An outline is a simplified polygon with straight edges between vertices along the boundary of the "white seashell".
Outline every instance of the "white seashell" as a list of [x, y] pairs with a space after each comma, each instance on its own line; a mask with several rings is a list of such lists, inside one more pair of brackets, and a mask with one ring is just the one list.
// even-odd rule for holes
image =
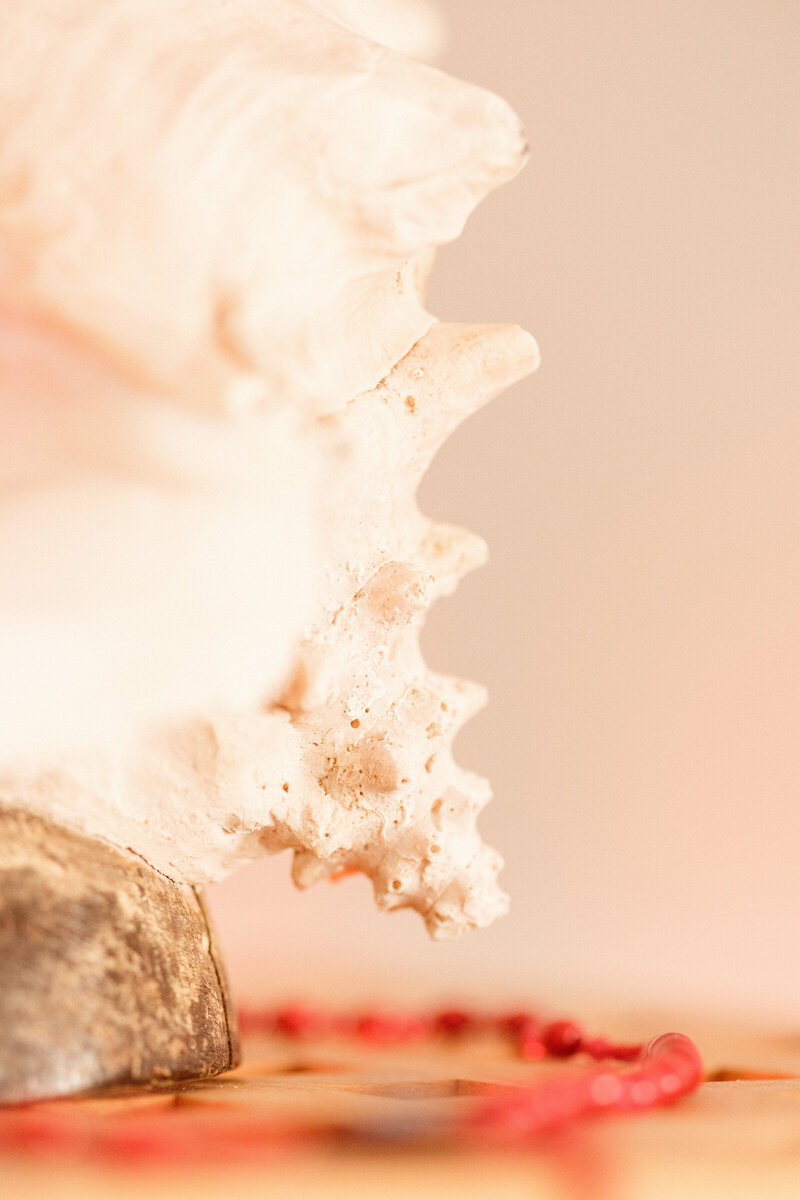
[[314, 0], [314, 6], [321, 12], [332, 17], [361, 35], [410, 57], [427, 60], [436, 57], [441, 50], [446, 39], [444, 24], [438, 12], [423, 0]]
[[436, 938], [490, 922], [507, 904], [496, 882], [501, 860], [476, 834], [475, 818], [489, 797], [488, 784], [453, 763], [454, 734], [485, 701], [482, 688], [430, 672], [419, 652], [419, 631], [428, 607], [486, 557], [481, 538], [427, 518], [415, 504], [418, 483], [441, 443], [465, 416], [538, 365], [531, 337], [514, 327], [438, 325], [421, 301], [434, 247], [457, 235], [476, 201], [520, 167], [526, 150], [517, 120], [498, 98], [394, 54], [361, 33], [407, 48], [434, 35], [421, 18], [405, 38], [392, 29], [399, 5], [348, 0], [106, 0], [0, 0], [0, 90], [0, 542], [11, 568], [0, 581], [0, 653], [10, 685], [0, 697], [0, 797], [130, 848], [172, 878], [199, 884], [222, 877], [244, 860], [289, 848], [299, 885], [353, 867], [370, 875], [381, 908], [416, 907]]
[[403, 270], [415, 253], [456, 237], [473, 207], [493, 186], [517, 173], [526, 149], [518, 121], [500, 99], [370, 43], [301, 0], [112, 0], [99, 5], [92, 0], [0, 0], [4, 48], [0, 116], [0, 239], [8, 247], [0, 294], [7, 304], [49, 314], [90, 335], [185, 403], [217, 406], [227, 381], [255, 368], [264, 379], [271, 404], [294, 400], [328, 410], [378, 382], [431, 324]]

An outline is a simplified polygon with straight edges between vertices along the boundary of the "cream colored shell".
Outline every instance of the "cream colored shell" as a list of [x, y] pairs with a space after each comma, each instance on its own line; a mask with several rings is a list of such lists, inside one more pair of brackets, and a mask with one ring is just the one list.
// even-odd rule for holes
[[[366, 7], [355, 0], [106, 0], [0, 0], [6, 49], [0, 57], [0, 358], [0, 409], [20, 454], [0, 453], [0, 532], [21, 570], [0, 595], [0, 643], [20, 680], [0, 702], [7, 714], [0, 796], [134, 850], [167, 875], [196, 883], [222, 878], [243, 861], [287, 848], [294, 851], [293, 877], [301, 885], [349, 868], [369, 874], [380, 907], [413, 906], [436, 937], [487, 923], [506, 907], [496, 880], [501, 858], [481, 842], [474, 826], [489, 786], [453, 762], [454, 733], [483, 702], [482, 688], [431, 672], [420, 655], [419, 631], [428, 607], [485, 557], [481, 539], [424, 517], [414, 500], [419, 480], [443, 439], [471, 411], [537, 365], [533, 339], [514, 327], [439, 325], [425, 310], [420, 294], [433, 247], [457, 234], [472, 207], [491, 187], [516, 173], [525, 155], [517, 120], [500, 100], [369, 42], [358, 30], [400, 46], [429, 46], [437, 29], [423, 14], [399, 36], [396, 3]], [[34, 664], [28, 645], [47, 644], [49, 656]]]

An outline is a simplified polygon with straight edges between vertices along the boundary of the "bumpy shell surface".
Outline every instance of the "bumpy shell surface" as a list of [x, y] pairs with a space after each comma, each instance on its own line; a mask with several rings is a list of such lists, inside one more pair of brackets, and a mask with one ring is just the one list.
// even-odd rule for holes
[[[100, 6], [87, 0], [0, 0], [0, 17], [9, 46], [0, 74], [0, 361], [11, 365], [0, 385], [0, 410], [28, 457], [0, 456], [0, 524], [8, 541], [48, 549], [72, 532], [68, 552], [17, 576], [0, 595], [0, 637], [12, 650], [46, 631], [50, 657], [26, 691], [29, 712], [49, 683], [55, 713], [68, 710], [85, 730], [122, 696], [131, 718], [125, 738], [54, 749], [12, 697], [0, 797], [137, 852], [170, 878], [197, 884], [222, 877], [244, 860], [289, 848], [299, 885], [351, 868], [370, 875], [381, 907], [414, 906], [437, 937], [487, 923], [506, 907], [497, 883], [500, 857], [482, 844], [474, 826], [489, 786], [453, 762], [452, 738], [483, 701], [482, 688], [430, 672], [419, 652], [419, 631], [429, 605], [484, 559], [482, 540], [424, 517], [414, 499], [419, 480], [442, 441], [467, 414], [537, 365], [536, 344], [517, 328], [438, 325], [425, 309], [420, 293], [433, 247], [457, 235], [474, 203], [523, 164], [524, 144], [517, 120], [499, 99], [391, 52], [360, 34], [403, 45], [391, 31], [394, 4], [367, 9], [353, 0], [109, 0]], [[119, 605], [97, 591], [99, 564], [118, 545]], [[423, 21], [410, 40], [434, 36]]]
[[0, 579], [0, 656], [9, 685], [0, 692], [0, 764], [19, 754], [117, 739], [144, 721], [201, 712], [216, 704], [240, 709], [275, 695], [288, 669], [291, 648], [313, 612], [320, 468], [326, 451], [314, 421], [376, 384], [432, 325], [416, 286], [432, 247], [457, 235], [474, 204], [520, 165], [523, 146], [518, 121], [502, 101], [360, 36], [371, 33], [405, 50], [434, 37], [424, 9], [403, 20], [399, 0], [75, 0], [0, 0], [0, 535], [6, 567]]

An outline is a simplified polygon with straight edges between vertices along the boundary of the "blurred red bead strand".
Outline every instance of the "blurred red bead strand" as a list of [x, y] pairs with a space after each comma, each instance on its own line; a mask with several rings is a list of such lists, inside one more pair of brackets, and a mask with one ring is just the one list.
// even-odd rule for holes
[[255, 1119], [246, 1122], [216, 1119], [208, 1110], [178, 1105], [155, 1114], [108, 1113], [100, 1123], [70, 1104], [52, 1103], [0, 1110], [0, 1150], [64, 1156], [92, 1156], [126, 1164], [250, 1161], [254, 1157], [295, 1151], [310, 1144], [329, 1141], [406, 1143], [438, 1136], [481, 1144], [523, 1146], [550, 1132], [592, 1116], [640, 1112], [672, 1104], [694, 1091], [704, 1079], [701, 1057], [693, 1041], [679, 1033], [665, 1033], [643, 1046], [586, 1034], [574, 1019], [543, 1021], [538, 1014], [525, 1009], [494, 1013], [458, 1006], [423, 1013], [376, 1008], [345, 1012], [298, 1004], [269, 1008], [242, 1008], [239, 1019], [244, 1033], [296, 1041], [326, 1038], [352, 1039], [375, 1051], [419, 1044], [427, 1039], [448, 1040], [490, 1036], [504, 1040], [525, 1061], [574, 1059], [580, 1055], [592, 1061], [588, 1070], [571, 1067], [521, 1086], [517, 1081], [474, 1106], [459, 1122], [409, 1122], [398, 1128], [381, 1125], [346, 1128], [307, 1124], [292, 1126]]

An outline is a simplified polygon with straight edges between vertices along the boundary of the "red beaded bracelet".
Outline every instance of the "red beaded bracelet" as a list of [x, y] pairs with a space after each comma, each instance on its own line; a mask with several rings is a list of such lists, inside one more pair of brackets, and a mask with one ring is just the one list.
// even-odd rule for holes
[[703, 1079], [702, 1061], [695, 1044], [682, 1034], [668, 1033], [643, 1046], [586, 1036], [574, 1021], [558, 1020], [544, 1023], [528, 1010], [494, 1015], [453, 1008], [427, 1014], [396, 1013], [378, 1009], [348, 1015], [304, 1006], [242, 1011], [241, 1022], [243, 1032], [288, 1038], [353, 1037], [373, 1046], [413, 1044], [428, 1038], [464, 1038], [476, 1033], [493, 1033], [507, 1039], [525, 1060], [562, 1059], [583, 1053], [595, 1062], [628, 1064], [623, 1068], [604, 1067], [547, 1077], [527, 1086], [516, 1081], [481, 1100], [458, 1120], [385, 1122], [347, 1127], [317, 1124], [291, 1125], [253, 1119], [179, 1102], [192, 1096], [178, 1091], [175, 1106], [155, 1112], [124, 1109], [101, 1116], [73, 1105], [50, 1103], [0, 1111], [0, 1151], [102, 1158], [126, 1164], [246, 1161], [313, 1143], [410, 1144], [418, 1140], [516, 1146], [534, 1144], [542, 1135], [593, 1115], [643, 1111], [670, 1104], [695, 1090]]
[[558, 1020], [545, 1023], [528, 1009], [498, 1014], [486, 1014], [459, 1008], [451, 1008], [424, 1014], [375, 1009], [359, 1013], [339, 1013], [308, 1006], [295, 1005], [276, 1009], [242, 1009], [238, 1017], [244, 1033], [277, 1035], [291, 1038], [352, 1037], [372, 1044], [397, 1044], [418, 1042], [432, 1036], [454, 1037], [477, 1033], [494, 1033], [510, 1041], [521, 1057], [532, 1061], [548, 1057], [565, 1058], [581, 1052], [596, 1060], [611, 1059], [623, 1062], [635, 1062], [644, 1050], [641, 1044], [613, 1043], [604, 1038], [586, 1036], [578, 1024], [571, 1020]]
[[434, 1036], [452, 1038], [487, 1031], [508, 1039], [521, 1057], [527, 1060], [562, 1059], [582, 1053], [595, 1061], [632, 1064], [628, 1071], [599, 1070], [544, 1079], [527, 1087], [516, 1084], [506, 1094], [479, 1105], [459, 1131], [494, 1141], [519, 1142], [553, 1128], [592, 1114], [640, 1111], [671, 1104], [696, 1089], [703, 1079], [702, 1060], [695, 1044], [682, 1034], [672, 1033], [656, 1038], [647, 1045], [613, 1042], [601, 1037], [587, 1037], [577, 1023], [568, 1019], [544, 1023], [533, 1013], [526, 1010], [494, 1015], [454, 1007], [425, 1015], [372, 1010], [361, 1014], [339, 1014], [302, 1005], [272, 1010], [244, 1009], [240, 1015], [243, 1031], [294, 1038], [348, 1036], [373, 1044], [408, 1044]]

